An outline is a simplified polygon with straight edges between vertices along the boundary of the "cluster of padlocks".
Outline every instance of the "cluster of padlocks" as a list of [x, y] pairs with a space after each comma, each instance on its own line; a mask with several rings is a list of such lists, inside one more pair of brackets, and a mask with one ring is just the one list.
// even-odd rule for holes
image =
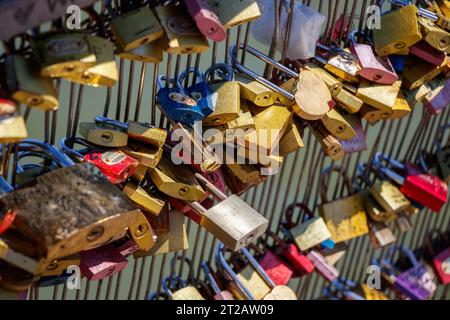
[[[5, 40], [2, 61], [0, 139], [2, 150], [0, 237], [0, 297], [25, 298], [29, 288], [62, 285], [71, 279], [70, 267], [77, 266], [89, 281], [105, 279], [126, 269], [130, 257], [138, 258], [185, 250], [189, 247], [185, 216], [219, 240], [213, 266], [204, 260], [199, 267], [183, 256], [181, 262], [204, 271], [204, 281], [190, 271], [188, 280], [173, 274], [178, 258], [173, 258], [170, 275], [162, 279], [161, 288], [147, 299], [202, 300], [296, 300], [298, 295], [288, 286], [291, 279], [317, 273], [329, 283], [323, 293], [324, 299], [381, 300], [389, 298], [424, 300], [432, 297], [438, 283], [450, 284], [450, 234], [443, 233], [431, 238], [419, 253], [397, 244], [392, 229], [409, 230], [409, 218], [424, 209], [439, 213], [447, 202], [447, 186], [450, 179], [450, 144], [440, 143], [448, 124], [440, 129], [437, 154], [420, 153], [418, 158], [395, 159], [391, 155], [376, 151], [368, 162], [360, 162], [354, 179], [335, 163], [318, 172], [321, 203], [316, 213], [303, 202], [290, 204], [275, 231], [270, 229], [268, 220], [240, 197], [280, 171], [285, 157], [306, 147], [301, 138], [308, 129], [320, 144], [325, 155], [335, 161], [368, 149], [362, 120], [370, 124], [406, 117], [422, 103], [430, 117], [443, 112], [450, 106], [450, 2], [446, 0], [426, 1], [426, 7], [405, 1], [391, 1], [391, 8], [380, 16], [381, 28], [352, 30], [353, 23], [344, 13], [323, 36], [325, 17], [310, 8], [291, 1], [289, 16], [283, 15], [275, 22], [276, 0], [189, 0], [179, 1], [102, 1], [102, 9], [83, 8], [88, 17], [81, 30], [64, 30], [59, 21], [54, 21], [49, 32], [33, 32]], [[62, 108], [58, 101], [59, 79], [94, 87], [113, 87], [119, 79], [116, 59], [159, 64], [165, 55], [201, 54], [209, 49], [209, 41], [226, 43], [226, 61], [215, 61], [204, 72], [197, 65], [173, 76], [154, 74], [156, 106], [169, 122], [167, 127], [144, 121], [108, 117], [108, 111], [67, 130], [68, 134], [57, 143], [29, 138], [19, 104], [49, 112]], [[346, 241], [368, 235], [374, 248], [388, 248], [390, 258], [372, 262], [382, 270], [384, 291], [341, 277], [336, 263], [344, 255]], [[247, 43], [228, 44], [229, 29], [247, 24], [247, 39], [251, 24], [254, 38], [283, 52], [280, 62]], [[327, 189], [330, 174], [338, 171], [348, 195], [329, 200]], [[244, 64], [249, 54], [264, 62], [266, 68], [264, 77]], [[304, 20], [302, 39], [288, 22], [298, 15]], [[305, 214], [295, 220], [293, 214], [298, 208]], [[275, 24], [281, 39], [272, 36]], [[398, 252], [407, 259], [393, 259]]]

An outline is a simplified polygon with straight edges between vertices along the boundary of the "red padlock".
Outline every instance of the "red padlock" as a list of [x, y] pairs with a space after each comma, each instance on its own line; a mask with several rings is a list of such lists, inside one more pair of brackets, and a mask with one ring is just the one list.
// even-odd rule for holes
[[126, 257], [130, 255], [139, 250], [140, 250], [140, 248], [132, 238], [126, 238], [126, 239], [119, 241], [115, 242], [116, 248], [116, 250], [120, 252], [124, 257]]
[[110, 150], [105, 152], [93, 151], [83, 156], [85, 160], [94, 164], [102, 171], [111, 183], [116, 184], [123, 182], [135, 173], [139, 165], [139, 161], [129, 156], [123, 152], [119, 150]]
[[128, 260], [115, 248], [113, 244], [109, 244], [90, 250], [80, 252], [80, 268], [83, 275], [89, 280], [99, 280], [110, 276], [123, 270], [128, 265]]
[[441, 282], [446, 285], [450, 283], [450, 248], [449, 248], [437, 255], [433, 260], [433, 264], [435, 268], [437, 274]]

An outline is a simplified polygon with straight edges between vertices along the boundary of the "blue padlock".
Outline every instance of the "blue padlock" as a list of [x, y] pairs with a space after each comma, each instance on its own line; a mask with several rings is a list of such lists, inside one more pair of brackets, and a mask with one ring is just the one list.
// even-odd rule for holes
[[196, 83], [192, 84], [191, 86], [186, 88], [185, 91], [189, 96], [195, 100], [203, 115], [206, 117], [213, 113], [215, 109], [215, 105], [212, 100], [212, 93], [211, 89], [204, 76], [201, 70], [193, 68], [190, 68], [188, 72], [184, 71], [179, 75], [178, 82], [177, 84], [179, 88], [183, 88], [183, 83], [188, 73], [196, 73]]
[[391, 55], [388, 57], [393, 67], [396, 72], [403, 72], [404, 70], [406, 58], [406, 56], [398, 55]]
[[[195, 100], [190, 96], [187, 93], [183, 88], [176, 85], [172, 88], [163, 86], [163, 81], [167, 81], [165, 76], [159, 76], [157, 83], [159, 89], [157, 95], [157, 100], [163, 112], [171, 121], [184, 123], [192, 126], [197, 121], [201, 121], [205, 116]], [[175, 83], [172, 78], [170, 82]]]

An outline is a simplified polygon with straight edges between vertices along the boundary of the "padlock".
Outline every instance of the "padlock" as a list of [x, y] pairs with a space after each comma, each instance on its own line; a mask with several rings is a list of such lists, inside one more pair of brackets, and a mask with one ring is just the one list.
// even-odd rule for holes
[[169, 41], [168, 44], [168, 49], [165, 51], [169, 54], [184, 54], [201, 53], [207, 50], [209, 47], [207, 39], [201, 34], [194, 22], [189, 15], [186, 15], [182, 8], [177, 7], [156, 6], [155, 11]]
[[439, 66], [434, 65], [426, 62], [420, 59], [415, 57], [409, 56], [406, 61], [405, 68], [403, 74], [404, 83], [403, 84], [405, 88], [412, 90], [432, 80], [444, 71], [447, 65], [447, 61], [443, 61], [445, 62]]
[[115, 37], [116, 43], [121, 50], [122, 51], [129, 51], [147, 43], [154, 41], [163, 36], [164, 32], [157, 18], [149, 7], [141, 7], [121, 15], [112, 19], [110, 23], [111, 30]]
[[440, 10], [445, 16], [450, 18], [450, 2], [447, 0], [435, 0], [435, 1], [438, 6]]
[[440, 279], [443, 284], [447, 284], [450, 283], [450, 249], [448, 249], [438, 254], [433, 260], [433, 264], [437, 273]]
[[345, 117], [350, 124], [354, 131], [355, 131], [356, 135], [353, 139], [349, 140], [339, 140], [345, 153], [347, 154], [364, 151], [367, 149], [366, 137], [364, 131], [362, 127], [362, 121], [360, 117], [354, 114], [347, 114]]
[[[203, 125], [208, 126], [220, 126], [239, 118], [240, 106], [240, 86], [238, 82], [233, 80], [233, 72], [232, 68], [225, 64], [216, 64], [213, 69], [216, 74], [220, 75], [221, 80], [218, 82], [213, 82], [211, 85], [213, 105], [214, 107], [214, 112], [208, 116], [203, 121]], [[205, 71], [204, 81], [208, 83], [211, 76], [212, 69], [210, 68]]]
[[79, 254], [75, 254], [70, 256], [52, 260], [47, 263], [42, 270], [41, 276], [57, 276], [62, 274], [66, 271], [69, 266], [79, 266], [80, 264], [80, 259]]
[[100, 280], [111, 276], [125, 269], [128, 263], [127, 259], [111, 244], [108, 244], [97, 248], [86, 251], [80, 251], [80, 269], [83, 275], [89, 280]]
[[[301, 251], [306, 251], [311, 248], [314, 247], [331, 238], [331, 234], [322, 218], [318, 216], [314, 217], [313, 213], [304, 203], [294, 203], [287, 208], [285, 214], [287, 227], [295, 242], [295, 243]], [[293, 223], [292, 218], [293, 210], [298, 207], [303, 209], [307, 215], [306, 219], [297, 223]]]
[[350, 123], [346, 120], [344, 116], [340, 114], [337, 110], [332, 109], [326, 113], [320, 120], [326, 129], [335, 137], [340, 140], [349, 140], [353, 139], [356, 135], [355, 130], [351, 127]]
[[422, 30], [423, 40], [430, 44], [434, 48], [440, 51], [444, 52], [448, 54], [450, 53], [450, 33], [440, 28], [431, 20], [421, 16], [419, 19], [419, 24]]
[[337, 107], [344, 110], [349, 113], [353, 114], [358, 112], [363, 106], [364, 102], [354, 94], [350, 92], [345, 89], [342, 89], [337, 95], [333, 97], [334, 101], [338, 102], [337, 103]]
[[[312, 63], [309, 63], [304, 66], [305, 70], [307, 70], [311, 71], [319, 77], [327, 86], [333, 98], [335, 98], [340, 92], [343, 88], [344, 86], [341, 81], [337, 79], [330, 74], [326, 71], [318, 66]], [[293, 90], [289, 90], [290, 82], [294, 82], [292, 81], [295, 80], [294, 78], [281, 85], [281, 89], [282, 88], [288, 91], [292, 91]]]
[[155, 215], [159, 215], [166, 204], [166, 199], [160, 194], [156, 192], [148, 192], [142, 187], [138, 185], [131, 181], [124, 186], [123, 191], [132, 202], [145, 211]]
[[[366, 213], [364, 207], [362, 193], [355, 193], [353, 187], [346, 177], [345, 174], [340, 167], [334, 166], [325, 168], [321, 175], [320, 188], [320, 192], [322, 203], [319, 207], [319, 214], [324, 220], [332, 236], [332, 240], [337, 243], [361, 236], [368, 233], [368, 229]], [[351, 195], [341, 199], [332, 201], [328, 201], [327, 196], [327, 191], [325, 185], [325, 178], [333, 171], [337, 171], [344, 179]]]
[[6, 70], [8, 91], [13, 99], [30, 107], [34, 107], [45, 111], [58, 109], [59, 104], [55, 88], [51, 79], [41, 77], [38, 71], [32, 61], [22, 56], [16, 55], [8, 55], [6, 58]]
[[358, 75], [361, 70], [359, 63], [358, 58], [351, 54], [348, 49], [343, 49], [336, 47], [328, 47], [322, 44], [317, 44], [318, 48], [330, 53], [328, 59], [326, 60], [319, 56], [315, 56], [315, 60], [323, 64], [325, 69], [339, 78], [349, 83], [358, 83], [359, 81]]
[[202, 109], [197, 104], [196, 100], [188, 95], [184, 89], [178, 86], [171, 88], [163, 86], [162, 82], [167, 80], [165, 76], [160, 76], [158, 79], [158, 88], [157, 98], [158, 104], [168, 118], [173, 121], [193, 125], [196, 121], [200, 121], [206, 116], [202, 113]]
[[291, 120], [284, 134], [281, 138], [279, 144], [279, 154], [283, 157], [300, 149], [304, 147], [304, 144], [302, 139], [302, 135], [303, 129], [300, 124], [298, 124], [296, 120]]
[[230, 291], [226, 290], [221, 290], [218, 283], [215, 278], [213, 274], [211, 272], [206, 261], [202, 261], [201, 266], [201, 267], [205, 274], [214, 292], [213, 300], [235, 300], [234, 296], [233, 295]]
[[333, 266], [329, 264], [321, 254], [315, 250], [311, 250], [307, 255], [307, 258], [313, 263], [315, 267], [317, 272], [323, 277], [330, 282], [335, 280], [339, 275], [339, 271]]
[[149, 221], [141, 211], [138, 215], [137, 221], [129, 227], [129, 233], [134, 242], [138, 245], [140, 250], [147, 251], [153, 248], [157, 240], [157, 236], [152, 227]]
[[278, 255], [268, 249], [264, 254], [262, 258], [259, 263], [264, 270], [270, 278], [274, 283], [276, 285], [287, 285], [293, 274], [293, 271], [289, 265], [281, 259]]
[[184, 71], [180, 74], [178, 80], [177, 84], [179, 88], [183, 88], [184, 79], [191, 73], [195, 72], [196, 76], [196, 83], [193, 84], [185, 89], [184, 90], [186, 94], [187, 94], [196, 101], [196, 103], [204, 117], [211, 115], [215, 110], [215, 106], [212, 100], [212, 93], [208, 83], [204, 78], [203, 72], [199, 69], [191, 68], [188, 72]]
[[88, 41], [91, 42], [91, 47], [96, 56], [96, 61], [94, 65], [87, 68], [80, 72], [74, 72], [64, 77], [73, 82], [92, 86], [96, 87], [101, 86], [113, 86], [117, 81], [119, 77], [114, 54], [114, 46], [112, 42], [104, 38], [91, 36]]
[[146, 177], [148, 168], [142, 165], [138, 165], [138, 166], [135, 172], [132, 176], [132, 179], [136, 182], [140, 184], [144, 179]]
[[360, 98], [365, 103], [379, 110], [388, 112], [392, 111], [394, 105], [402, 84], [402, 80], [397, 80], [391, 85], [377, 84], [371, 83], [366, 80], [362, 80], [356, 94], [356, 96]]
[[196, 23], [197, 27], [204, 36], [216, 42], [221, 42], [227, 38], [227, 34], [225, 28], [220, 21], [219, 17], [217, 15], [206, 1], [202, 0], [185, 0], [186, 5], [189, 13]]
[[83, 72], [88, 68], [94, 66], [97, 58], [91, 43], [89, 40], [93, 36], [83, 32], [77, 32], [59, 33], [49, 32], [33, 37], [31, 42], [40, 70], [41, 76], [55, 78], [60, 77], [64, 77]]
[[394, 234], [392, 233], [391, 229], [384, 224], [380, 223], [370, 222], [369, 225], [369, 237], [371, 241], [371, 242], [375, 249], [378, 248], [387, 246], [395, 242], [396, 238]]
[[224, 166], [222, 172], [227, 186], [229, 191], [233, 194], [239, 196], [241, 195], [252, 188], [263, 182], [267, 180], [267, 176], [264, 176], [260, 174], [258, 178], [257, 176], [257, 181], [247, 184], [242, 183], [239, 179], [230, 172], [226, 166]]
[[206, 210], [197, 202], [189, 203], [192, 207], [201, 217], [200, 225], [213, 234], [231, 250], [236, 251], [252, 242], [261, 236], [266, 230], [268, 226], [268, 220], [261, 215], [255, 210], [234, 194], [228, 197], [200, 174], [194, 174], [198, 180], [207, 190], [211, 192], [213, 196], [221, 201], [210, 209]]
[[[164, 278], [166, 279], [163, 279], [162, 286], [163, 290], [167, 293], [171, 300], [205, 300], [205, 299], [201, 294], [196, 287], [192, 285], [187, 285], [189, 284], [185, 282], [181, 284], [184, 286], [180, 288], [174, 292], [168, 287], [166, 283], [170, 281], [170, 282], [174, 282], [172, 280], [168, 278]], [[175, 281], [181, 281], [181, 279], [176, 279]]]
[[161, 160], [163, 152], [163, 149], [154, 146], [150, 146], [140, 142], [130, 141], [126, 147], [122, 147], [119, 149], [129, 156], [139, 161], [139, 164], [143, 165], [149, 168], [155, 168]]
[[125, 257], [127, 257], [140, 250], [140, 248], [132, 238], [128, 237], [125, 237], [115, 242], [114, 243], [115, 248]]
[[432, 64], [438, 66], [442, 65], [446, 58], [446, 54], [445, 53], [434, 48], [430, 45], [424, 41], [420, 41], [410, 48], [410, 52], [411, 54], [420, 58], [423, 60]]
[[402, 118], [410, 114], [411, 112], [411, 108], [407, 100], [404, 95], [402, 90], [400, 90], [398, 95], [395, 101], [394, 105], [392, 109], [392, 114], [389, 119], [397, 119]]
[[[429, 262], [431, 261], [438, 278], [441, 283], [445, 285], [450, 283], [450, 249], [449, 245], [450, 245], [449, 239], [447, 234], [441, 233], [440, 229], [436, 229], [429, 232], [427, 236], [425, 247], [426, 251], [424, 255], [425, 259]], [[437, 235], [436, 239], [433, 239], [433, 235]]]
[[187, 250], [189, 245], [188, 242], [186, 227], [184, 221], [184, 216], [176, 210], [166, 211], [164, 210], [158, 217], [159, 220], [165, 216], [167, 219], [168, 231], [163, 225], [162, 228], [156, 227], [154, 222], [156, 217], [151, 214], [147, 217], [152, 219], [152, 225], [157, 235], [157, 239], [153, 247], [148, 251], [139, 250], [132, 254], [136, 258], [150, 256], [183, 250]]
[[123, 59], [138, 61], [149, 63], [154, 63], [156, 64], [162, 62], [163, 58], [163, 52], [167, 50], [168, 46], [168, 39], [164, 34], [162, 37], [149, 43], [147, 43], [136, 48], [131, 50], [118, 53], [118, 56]]
[[424, 104], [428, 112], [432, 114], [437, 114], [439, 113], [450, 104], [450, 80], [447, 78], [439, 77], [429, 82], [425, 85], [431, 90], [424, 98]]
[[226, 166], [232, 174], [238, 178], [243, 184], [247, 184], [252, 183], [258, 180], [259, 178], [260, 173], [258, 168], [254, 165], [249, 164], [229, 163], [230, 164], [226, 164]]
[[217, 15], [224, 28], [227, 29], [249, 22], [259, 18], [261, 14], [258, 4], [257, 0], [229, 0], [226, 4], [219, 0], [204, 0]]
[[12, 102], [8, 100], [0, 99], [0, 109], [4, 105], [11, 105], [14, 107], [14, 111], [11, 113], [4, 113], [0, 115], [0, 143], [15, 143], [20, 141], [28, 137], [28, 133], [24, 118], [15, 110], [15, 106]]
[[157, 188], [162, 192], [172, 197], [182, 200], [193, 201], [197, 201], [204, 198], [205, 192], [195, 179], [192, 171], [186, 165], [179, 165], [177, 166], [173, 164], [170, 158], [162, 157], [157, 166], [149, 169], [148, 173]]
[[351, 42], [350, 51], [358, 57], [359, 62], [361, 69], [358, 73], [358, 75], [368, 80], [376, 83], [392, 85], [396, 81], [399, 79], [388, 57], [382, 56], [376, 56], [371, 46], [367, 44], [361, 44], [356, 42], [356, 32], [352, 32], [349, 36]]
[[[371, 194], [377, 202], [387, 214], [392, 215], [400, 212], [404, 210], [411, 205], [410, 201], [403, 195], [398, 188], [388, 181], [377, 181], [371, 186], [370, 191]], [[389, 220], [389, 218], [386, 220], [385, 221]]]
[[362, 194], [364, 198], [364, 207], [367, 214], [373, 221], [382, 223], [395, 220], [397, 216], [396, 215], [395, 213], [391, 211], [389, 212], [383, 209], [383, 208], [377, 201], [370, 193], [370, 191], [366, 190], [364, 190]]
[[[414, 5], [409, 5], [389, 12], [381, 16], [381, 20], [380, 22], [383, 28], [373, 30], [373, 39], [376, 53], [381, 56], [384, 56], [396, 53], [410, 47], [422, 39], [422, 35], [419, 27], [418, 14], [418, 8]], [[398, 28], [398, 26], [403, 26], [402, 28]]]
[[109, 147], [114, 148], [123, 147], [127, 146], [128, 142], [128, 135], [122, 131], [118, 130], [113, 127], [104, 125], [100, 126], [94, 122], [81, 122], [79, 125], [79, 131], [80, 135], [84, 137], [87, 141], [93, 144], [105, 147]]
[[330, 134], [320, 121], [315, 121], [313, 122], [309, 122], [308, 124], [311, 131], [321, 145], [324, 151], [324, 153], [332, 159], [337, 161], [343, 159], [345, 153], [341, 144], [337, 139]]
[[243, 74], [235, 74], [235, 81], [239, 84], [240, 88], [240, 95], [245, 99], [260, 107], [267, 107], [274, 104], [277, 100], [278, 96], [275, 91], [252, 79]]
[[429, 87], [430, 83], [434, 83], [436, 80], [435, 78], [434, 80], [427, 82], [427, 84], [422, 85], [417, 88], [413, 90], [407, 90], [405, 89], [401, 90], [401, 91], [403, 95], [406, 99], [411, 109], [412, 109], [426, 97], [431, 91]]

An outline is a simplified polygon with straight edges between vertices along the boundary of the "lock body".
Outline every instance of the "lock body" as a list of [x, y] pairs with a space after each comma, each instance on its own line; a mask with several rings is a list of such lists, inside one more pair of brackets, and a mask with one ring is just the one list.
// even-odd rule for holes
[[436, 49], [440, 51], [444, 52], [448, 54], [450, 53], [450, 33], [440, 28], [431, 20], [424, 17], [419, 17], [419, 23], [421, 27], [423, 36], [423, 40]]
[[7, 115], [2, 117], [5, 119], [0, 120], [0, 143], [15, 143], [28, 137], [28, 132], [26, 126], [25, 121], [23, 117], [17, 114]]
[[291, 120], [284, 134], [280, 140], [279, 145], [279, 154], [283, 157], [290, 153], [294, 152], [304, 147], [304, 144], [302, 138], [302, 134], [303, 128], [293, 120]]
[[293, 273], [292, 269], [278, 256], [271, 251], [267, 251], [264, 256], [260, 262], [261, 267], [262, 267], [273, 282], [277, 285], [286, 285], [292, 277]]
[[163, 53], [168, 47], [168, 39], [163, 35], [162, 37], [149, 43], [144, 44], [138, 47], [128, 51], [119, 52], [118, 55], [119, 57], [130, 60], [151, 63], [160, 63], [163, 59]]
[[340, 142], [334, 137], [330, 134], [320, 121], [309, 122], [309, 127], [316, 138], [321, 145], [326, 155], [335, 160], [340, 160], [344, 157], [345, 153]]
[[446, 67], [446, 62], [439, 66], [436, 66], [430, 63], [428, 63], [418, 58], [410, 57], [406, 60], [405, 69], [403, 73], [404, 82], [404, 86], [409, 89], [412, 90], [432, 80], [442, 73]]
[[349, 140], [353, 139], [356, 135], [355, 131], [347, 120], [335, 109], [332, 109], [324, 115], [320, 120], [325, 127], [332, 135], [341, 140]]
[[399, 92], [401, 88], [402, 81], [400, 80], [396, 81], [394, 84], [390, 85], [375, 84], [365, 80], [361, 82], [356, 95], [365, 103], [381, 111], [391, 112], [394, 105]]
[[217, 126], [224, 125], [229, 122], [235, 120], [239, 118], [240, 106], [240, 87], [238, 82], [234, 81], [230, 81], [228, 82], [224, 82], [213, 84], [211, 85], [213, 104], [215, 99], [215, 109], [213, 113], [206, 117], [203, 121], [203, 125], [208, 126]]
[[89, 280], [100, 280], [110, 276], [123, 270], [127, 266], [128, 262], [126, 258], [110, 244], [110, 245], [103, 246], [95, 249], [80, 252], [80, 268], [83, 275]]
[[324, 221], [321, 217], [314, 217], [301, 224], [291, 229], [291, 233], [293, 236], [297, 245], [301, 251], [305, 251], [321, 243], [326, 240], [331, 238], [331, 234], [326, 225]]
[[275, 91], [252, 79], [242, 74], [236, 74], [235, 77], [236, 82], [240, 85], [240, 93], [241, 97], [249, 101], [258, 106], [263, 107], [267, 107], [274, 104], [278, 100], [278, 95]]
[[397, 213], [402, 211], [411, 205], [410, 201], [408, 200], [398, 188], [388, 181], [381, 181], [374, 183], [370, 190], [371, 195], [375, 198], [383, 210], [391, 214]]
[[186, 287], [181, 289], [174, 292], [172, 296], [172, 300], [205, 300], [204, 298], [197, 289], [193, 286], [188, 286]]
[[257, 0], [230, 0], [225, 3], [219, 0], [204, 0], [216, 14], [224, 27], [226, 29], [246, 23], [254, 20], [259, 18], [261, 15]]
[[154, 246], [157, 239], [157, 236], [152, 227], [149, 221], [143, 213], [139, 213], [137, 221], [129, 227], [129, 232], [135, 244], [137, 244], [139, 248], [144, 251], [149, 251]]
[[191, 16], [195, 21], [198, 28], [204, 36], [214, 41], [219, 42], [225, 40], [227, 36], [225, 28], [220, 21], [219, 17], [217, 15], [206, 1], [202, 0], [186, 0], [185, 2], [187, 6], [189, 12]]
[[146, 166], [148, 168], [155, 168], [160, 161], [162, 157], [163, 149], [151, 146], [136, 142], [129, 142], [127, 146], [119, 149], [129, 156], [137, 160], [138, 160], [139, 164]]
[[125, 147], [128, 143], [128, 135], [123, 132], [107, 126], [100, 126], [93, 122], [81, 122], [79, 126], [79, 131], [82, 136], [89, 142], [93, 144], [105, 147], [110, 147], [114, 148], [121, 147]]
[[128, 124], [127, 135], [128, 133], [129, 138], [160, 148], [163, 146], [167, 138], [167, 131], [163, 129], [152, 127], [133, 121], [129, 121]]
[[139, 186], [133, 182], [128, 182], [125, 186], [123, 190], [130, 200], [142, 209], [150, 213], [155, 215], [159, 215], [166, 204], [166, 200], [162, 196], [155, 194], [150, 194], [143, 188]]

